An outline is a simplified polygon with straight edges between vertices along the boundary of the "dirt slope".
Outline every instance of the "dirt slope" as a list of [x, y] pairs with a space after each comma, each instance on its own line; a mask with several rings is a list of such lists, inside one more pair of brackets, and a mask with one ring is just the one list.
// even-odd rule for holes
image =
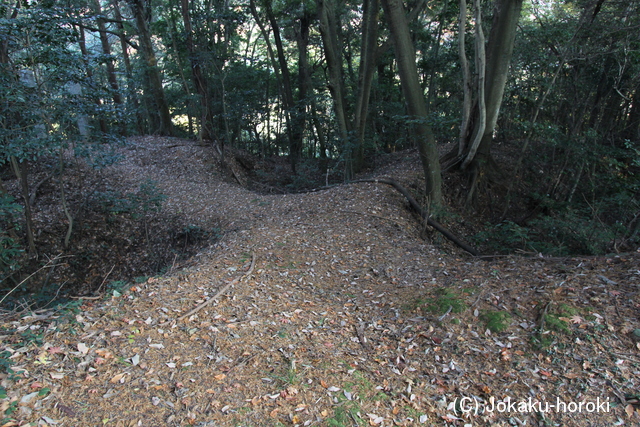
[[[85, 303], [77, 313], [47, 313], [21, 318], [3, 318], [2, 348], [19, 374], [3, 375], [5, 425], [110, 426], [194, 426], [533, 425], [592, 426], [637, 425], [640, 420], [635, 405], [640, 394], [640, 353], [632, 332], [639, 327], [640, 257], [636, 254], [606, 258], [548, 260], [507, 257], [490, 262], [473, 259], [448, 247], [441, 249], [420, 238], [421, 230], [399, 194], [389, 187], [372, 184], [356, 184], [313, 193], [290, 195], [259, 195], [243, 189], [220, 171], [208, 149], [178, 139], [136, 138], [123, 151], [127, 158], [112, 169], [123, 180], [154, 179], [168, 197], [164, 208], [187, 217], [195, 225], [205, 227], [223, 223], [224, 238], [196, 257], [191, 267], [132, 286], [127, 293]], [[415, 172], [410, 162], [392, 164], [378, 174], [411, 181]], [[190, 317], [179, 319], [235, 280], [225, 293]], [[27, 333], [44, 335], [17, 349]]]

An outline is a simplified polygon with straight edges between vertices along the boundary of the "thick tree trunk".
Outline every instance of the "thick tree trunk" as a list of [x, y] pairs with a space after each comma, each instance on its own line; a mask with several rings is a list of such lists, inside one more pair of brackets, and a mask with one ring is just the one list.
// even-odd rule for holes
[[151, 40], [151, 35], [148, 27], [147, 18], [147, 7], [146, 0], [128, 0], [135, 18], [139, 37], [141, 50], [146, 63], [146, 71], [148, 82], [149, 97], [153, 111], [149, 112], [152, 119], [152, 125], [156, 128], [151, 130], [160, 134], [170, 136], [173, 134], [171, 116], [164, 92], [161, 75], [157, 65], [157, 61]]
[[394, 47], [403, 94], [407, 105], [408, 114], [416, 119], [414, 130], [417, 141], [426, 182], [425, 193], [431, 205], [436, 206], [442, 204], [442, 183], [438, 153], [433, 133], [427, 121], [427, 106], [420, 83], [416, 64], [414, 47], [412, 43], [403, 5], [401, 0], [381, 0], [390, 29]]
[[517, 27], [522, 7], [523, 0], [497, 0], [492, 27], [487, 48], [487, 59], [485, 81], [486, 124], [478, 151], [481, 156], [490, 156], [490, 148], [494, 131], [496, 126], [503, 97], [516, 36]]

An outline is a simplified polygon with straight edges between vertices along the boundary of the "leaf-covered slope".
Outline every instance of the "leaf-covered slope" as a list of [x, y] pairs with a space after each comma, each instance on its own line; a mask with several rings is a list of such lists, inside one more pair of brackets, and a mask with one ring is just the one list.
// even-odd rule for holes
[[[446, 251], [421, 238], [422, 229], [393, 188], [367, 183], [336, 187], [326, 191], [292, 195], [261, 195], [242, 189], [210, 161], [212, 154], [188, 141], [150, 138], [137, 140], [115, 172], [123, 176], [155, 180], [167, 196], [166, 208], [203, 227], [221, 220], [224, 236], [217, 244], [196, 257], [190, 267], [134, 285], [123, 294], [85, 303], [77, 313], [49, 313], [3, 320], [3, 362], [11, 368], [1, 381], [7, 392], [2, 408], [9, 424], [146, 426], [169, 425], [236, 426], [327, 425], [506, 425], [547, 422], [568, 426], [637, 424], [633, 395], [638, 393], [640, 354], [632, 332], [640, 326], [637, 318], [640, 259], [636, 254], [609, 258], [532, 259], [508, 257], [489, 262], [477, 260], [447, 247]], [[182, 321], [177, 320], [235, 279], [239, 280], [214, 302]], [[404, 162], [389, 166], [397, 178], [411, 176], [412, 164]], [[256, 265], [250, 275], [244, 276], [253, 259]]]

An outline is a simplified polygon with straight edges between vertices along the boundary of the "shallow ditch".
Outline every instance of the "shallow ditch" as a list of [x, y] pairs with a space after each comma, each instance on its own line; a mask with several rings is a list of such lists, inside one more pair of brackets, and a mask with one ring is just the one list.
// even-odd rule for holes
[[[79, 297], [97, 297], [145, 280], [151, 276], [162, 274], [181, 267], [194, 255], [215, 242], [221, 236], [218, 228], [205, 229], [190, 223], [182, 216], [165, 212], [162, 207], [165, 196], [148, 180], [132, 190], [131, 186], [103, 176], [97, 179], [85, 168], [69, 171], [65, 179], [65, 191], [69, 206], [74, 218], [71, 237], [66, 248], [64, 242], [69, 224], [57, 196], [60, 191], [59, 182], [52, 178], [40, 187], [34, 208], [34, 223], [37, 254], [30, 256], [23, 252], [18, 259], [20, 267], [12, 276], [5, 276], [0, 285], [1, 310], [34, 310], [73, 300]], [[9, 181], [8, 189], [18, 202], [17, 183]], [[49, 173], [43, 170], [34, 172], [33, 180], [39, 179], [39, 175]], [[19, 230], [25, 229], [20, 218], [18, 222]], [[23, 249], [27, 242], [17, 241]]]

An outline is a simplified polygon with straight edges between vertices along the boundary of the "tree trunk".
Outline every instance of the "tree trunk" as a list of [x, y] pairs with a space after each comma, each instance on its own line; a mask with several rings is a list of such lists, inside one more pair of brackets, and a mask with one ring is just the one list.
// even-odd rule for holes
[[193, 80], [195, 88], [200, 100], [200, 130], [199, 137], [200, 141], [213, 140], [213, 119], [212, 110], [210, 107], [210, 96], [207, 82], [203, 75], [202, 69], [195, 46], [193, 38], [193, 31], [192, 27], [188, 0], [181, 0], [181, 11], [183, 19], [186, 39], [186, 48], [188, 53]]
[[334, 104], [334, 109], [338, 126], [339, 136], [343, 144], [345, 156], [345, 179], [348, 180], [352, 178], [353, 174], [352, 155], [349, 140], [349, 135], [350, 127], [347, 121], [344, 83], [342, 65], [342, 56], [337, 33], [338, 23], [335, 14], [335, 4], [334, 0], [317, 0], [318, 11], [320, 23], [320, 30], [323, 42], [325, 57], [329, 73], [329, 88]]
[[[102, 15], [102, 12], [99, 0], [94, 0], [92, 7], [97, 16], [96, 20], [103, 53], [106, 59], [107, 77], [112, 93], [111, 93], [114, 104], [119, 111], [122, 106], [122, 99], [117, 79], [116, 72], [113, 60], [111, 56], [111, 48], [106, 30], [105, 19]], [[121, 136], [127, 136], [127, 132], [126, 123], [118, 118]]]
[[522, 7], [523, 0], [497, 0], [492, 27], [487, 48], [487, 59], [485, 81], [486, 124], [478, 150], [477, 154], [488, 160], [490, 154], [490, 148], [501, 105], [508, 74], [509, 67], [514, 46], [517, 27]]
[[[490, 150], [508, 75], [508, 71], [514, 45], [517, 25], [524, 0], [496, 0], [492, 27], [487, 47], [485, 68], [482, 34], [480, 30], [480, 1], [475, 0], [476, 32], [476, 66], [478, 74], [477, 85], [478, 97], [468, 119], [464, 116], [469, 113], [469, 98], [465, 97], [463, 108], [463, 120], [457, 153], [450, 153], [445, 157], [454, 159], [447, 163], [445, 170], [457, 165], [469, 176], [469, 186], [467, 196], [467, 206], [476, 198], [480, 178], [494, 180], [497, 173], [497, 167], [491, 156]], [[463, 52], [464, 47], [462, 39], [460, 45], [460, 55], [464, 74], [467, 66]], [[462, 10], [466, 3], [461, 0], [460, 20], [465, 19]], [[460, 24], [460, 37], [464, 37], [464, 27]], [[463, 80], [469, 79], [469, 75], [464, 75]]]
[[638, 85], [631, 99], [632, 99], [631, 108], [626, 121], [626, 125], [623, 132], [623, 136], [625, 139], [634, 140], [640, 138], [640, 85]]
[[35, 234], [35, 230], [34, 226], [30, 200], [28, 181], [28, 159], [23, 159], [20, 163], [15, 156], [10, 156], [10, 162], [15, 175], [20, 182], [23, 199], [25, 206], [24, 213], [26, 225], [26, 233], [30, 256], [36, 254], [36, 247], [34, 238]]
[[298, 158], [302, 157], [304, 132], [307, 122], [306, 118], [307, 116], [306, 112], [307, 108], [309, 93], [312, 89], [312, 84], [311, 75], [308, 62], [308, 50], [310, 31], [312, 16], [308, 9], [305, 6], [298, 23], [295, 28], [296, 40], [298, 51], [298, 90], [297, 99], [294, 116], [294, 122], [298, 129], [299, 134], [294, 132], [296, 143], [294, 149]]
[[289, 140], [289, 150], [290, 162], [293, 173], [296, 173], [296, 166], [299, 159], [299, 149], [302, 145], [302, 140], [303, 134], [296, 124], [295, 103], [294, 99], [290, 73], [284, 52], [284, 49], [280, 33], [279, 25], [273, 12], [270, 0], [265, 0], [264, 3], [268, 19], [272, 28], [274, 40], [276, 47], [277, 57], [282, 79], [282, 86], [285, 109], [285, 117], [287, 124], [287, 133]]
[[425, 176], [425, 194], [429, 201], [429, 206], [437, 206], [442, 204], [442, 183], [438, 153], [433, 133], [430, 126], [427, 122], [427, 106], [420, 83], [415, 58], [415, 52], [405, 14], [404, 8], [401, 0], [381, 0], [390, 29], [403, 93], [407, 106], [408, 114], [414, 118], [416, 122], [413, 126], [417, 141], [422, 165]]
[[485, 41], [484, 33], [482, 29], [482, 24], [480, 0], [474, 0], [476, 36], [475, 43], [475, 59], [477, 75], [477, 85], [478, 91], [476, 124], [466, 156], [460, 168], [465, 169], [475, 157], [487, 126], [487, 109], [485, 95], [485, 80], [486, 64]]
[[[438, 64], [441, 43], [444, 27], [446, 24], [445, 16], [447, 13], [449, 5], [449, 0], [445, 0], [440, 14], [436, 40], [435, 42], [433, 58], [434, 63]], [[428, 111], [431, 111], [432, 105], [437, 92], [436, 78], [437, 72], [437, 67], [431, 67], [431, 72], [429, 76], [428, 93], [427, 105]]]
[[112, 4], [117, 27], [119, 31], [119, 36], [122, 53], [123, 61], [125, 68], [127, 80], [127, 90], [130, 101], [133, 105], [135, 111], [136, 121], [136, 126], [139, 134], [145, 134], [145, 121], [140, 111], [140, 104], [133, 83], [133, 72], [129, 55], [128, 47], [123, 21], [118, 2], [118, 0], [112, 0]]
[[[87, 77], [90, 84], [93, 84], [93, 71], [90, 64], [88, 52], [86, 47], [85, 28], [79, 25], [78, 29], [79, 33], [79, 37], [78, 41], [82, 56], [85, 65]], [[98, 120], [100, 131], [105, 135], [108, 131], [107, 124], [102, 115], [98, 115]], [[102, 107], [102, 100], [98, 97], [94, 95], [94, 101], [98, 107]]]
[[141, 50], [146, 63], [146, 71], [148, 82], [149, 98], [151, 102], [152, 111], [149, 111], [153, 127], [152, 131], [161, 135], [170, 136], [173, 134], [171, 116], [164, 92], [161, 75], [157, 65], [157, 61], [151, 40], [151, 36], [147, 22], [147, 0], [128, 0], [135, 18], [139, 37]]
[[458, 147], [458, 156], [462, 156], [465, 148], [468, 136], [471, 117], [472, 100], [471, 95], [472, 86], [470, 69], [468, 60], [466, 54], [466, 30], [467, 8], [466, 0], [460, 0], [459, 25], [459, 37], [458, 44], [460, 63], [463, 74], [463, 92], [462, 121], [460, 131]]
[[365, 147], [364, 142], [370, 96], [374, 74], [375, 74], [375, 63], [377, 47], [379, 7], [379, 0], [364, 0], [363, 9], [363, 29], [361, 51], [361, 57], [359, 67], [358, 96], [356, 103], [356, 108], [354, 122], [354, 128], [356, 132], [354, 172], [359, 172], [364, 165]]

